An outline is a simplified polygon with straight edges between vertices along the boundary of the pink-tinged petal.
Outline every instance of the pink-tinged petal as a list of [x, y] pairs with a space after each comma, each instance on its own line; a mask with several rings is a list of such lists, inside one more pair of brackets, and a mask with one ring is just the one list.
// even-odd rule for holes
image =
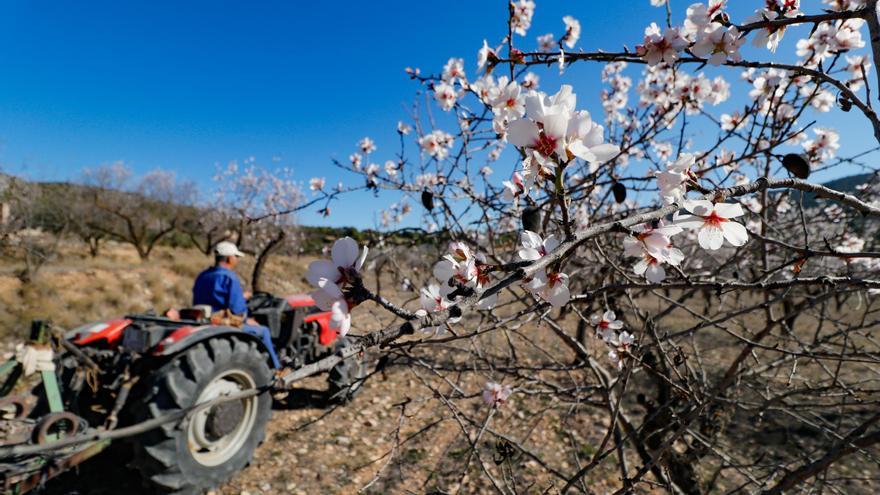
[[652, 283], [661, 283], [666, 277], [666, 273], [664, 268], [659, 263], [655, 263], [650, 265], [647, 270], [645, 275], [647, 280]]
[[337, 240], [334, 244], [331, 251], [331, 257], [334, 263], [340, 267], [353, 267], [358, 258], [359, 253], [359, 249], [356, 241], [349, 237], [345, 237]]
[[696, 215], [701, 216], [708, 216], [712, 212], [714, 207], [713, 203], [707, 200], [685, 200], [683, 204], [684, 208]]
[[735, 218], [743, 215], [744, 213], [741, 205], [737, 203], [718, 203], [714, 205], [714, 210], [717, 215], [723, 218]]
[[620, 151], [619, 147], [615, 145], [609, 144], [599, 144], [599, 145], [591, 147], [590, 150], [593, 154], [597, 162], [602, 163], [606, 162], [614, 158]]
[[525, 261], [532, 261], [540, 259], [541, 255], [539, 251], [535, 249], [529, 248], [522, 248], [517, 252], [520, 258]]
[[592, 151], [579, 140], [575, 140], [569, 144], [568, 149], [574, 156], [590, 163], [599, 163]]
[[616, 314], [612, 311], [608, 310], [602, 316], [603, 320], [610, 322], [616, 320]]
[[528, 116], [533, 119], [540, 120], [544, 117], [544, 106], [542, 98], [539, 94], [534, 92], [527, 95], [525, 99], [525, 108]]
[[543, 122], [544, 126], [543, 129], [545, 135], [553, 139], [557, 139], [557, 144], [565, 138], [568, 122], [568, 116], [557, 114], [546, 115]]
[[364, 263], [370, 249], [366, 246], [364, 246], [361, 253], [360, 257], [357, 260], [355, 264], [355, 270], [360, 271]]
[[541, 247], [543, 243], [541, 236], [535, 233], [528, 230], [524, 230], [521, 235], [521, 245], [526, 248], [537, 249]]
[[622, 329], [624, 325], [622, 321], [616, 320], [614, 320], [609, 322], [608, 328], [616, 330]]
[[643, 258], [642, 258], [635, 264], [633, 268], [633, 272], [638, 275], [641, 275], [645, 273], [648, 267], [648, 262]]
[[548, 253], [556, 249], [560, 243], [559, 239], [552, 233], [543, 243], [544, 250]]
[[320, 278], [326, 279], [332, 282], [338, 282], [341, 277], [341, 275], [336, 265], [328, 260], [317, 260], [310, 263], [308, 269], [306, 276], [308, 282], [318, 288]]
[[675, 224], [680, 227], [694, 230], [702, 228], [705, 222], [703, 218], [698, 216], [692, 215], [683, 214], [676, 217]]
[[537, 141], [539, 130], [538, 126], [530, 120], [524, 119], [513, 121], [509, 126], [508, 131], [508, 141], [515, 146], [522, 148], [530, 147]]
[[684, 259], [684, 255], [682, 251], [673, 247], [666, 249], [664, 261], [671, 265], [676, 266], [680, 264]]
[[570, 298], [570, 292], [568, 286], [560, 283], [556, 285], [552, 288], [549, 296], [548, 301], [553, 307], [558, 308], [563, 306], [569, 302]]
[[671, 237], [682, 232], [684, 230], [678, 225], [673, 225], [667, 225], [659, 227], [653, 231], [657, 233], [667, 237]]
[[744, 245], [748, 242], [749, 238], [747, 229], [742, 224], [735, 222], [724, 222], [721, 226], [724, 238], [731, 244], [738, 247]]
[[716, 52], [709, 60], [709, 64], [714, 66], [718, 66], [725, 62], [727, 58], [727, 54], [723, 52]]
[[444, 259], [435, 264], [433, 271], [433, 275], [445, 285], [449, 279], [453, 277], [456, 268], [456, 264], [450, 260]]
[[705, 226], [698, 232], [698, 240], [701, 247], [708, 250], [715, 250], [720, 249], [723, 244], [724, 238], [723, 232], [720, 228], [711, 226]]

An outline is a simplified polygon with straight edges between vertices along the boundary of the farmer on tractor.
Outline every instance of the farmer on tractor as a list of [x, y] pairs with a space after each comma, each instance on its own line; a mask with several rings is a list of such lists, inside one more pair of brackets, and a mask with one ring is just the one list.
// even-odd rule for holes
[[215, 256], [215, 264], [200, 273], [196, 279], [193, 288], [193, 306], [205, 305], [211, 307], [212, 312], [211, 321], [217, 323], [242, 328], [242, 330], [258, 337], [264, 342], [271, 356], [275, 368], [279, 368], [279, 362], [274, 350], [269, 329], [258, 324], [255, 320], [247, 317], [247, 308], [246, 295], [242, 288], [237, 275], [234, 271], [239, 259], [246, 255], [233, 243], [226, 240], [217, 244], [214, 250]]

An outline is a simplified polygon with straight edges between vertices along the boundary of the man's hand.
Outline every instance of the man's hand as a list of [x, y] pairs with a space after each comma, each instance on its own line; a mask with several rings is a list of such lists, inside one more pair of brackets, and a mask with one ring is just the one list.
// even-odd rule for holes
[[250, 299], [252, 296], [253, 295], [251, 291], [245, 291], [244, 290], [243, 295], [245, 299]]
[[247, 325], [254, 326], [259, 326], [260, 324], [253, 318], [247, 318], [246, 323]]

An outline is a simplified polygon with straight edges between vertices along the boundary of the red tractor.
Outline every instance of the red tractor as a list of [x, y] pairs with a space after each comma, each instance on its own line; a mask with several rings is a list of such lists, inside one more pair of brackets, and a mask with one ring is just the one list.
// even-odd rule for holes
[[[262, 393], [237, 400], [221, 401], [224, 396], [252, 389], [271, 389], [275, 377], [340, 351], [351, 342], [329, 327], [329, 313], [320, 311], [309, 296], [298, 295], [281, 298], [259, 292], [248, 301], [249, 315], [263, 327], [235, 327], [211, 322], [209, 312], [199, 308], [179, 310], [180, 319], [145, 313], [84, 325], [67, 332], [64, 338], [66, 351], [56, 356], [57, 366], [53, 377], [44, 376], [45, 391], [28, 407], [16, 409], [15, 417], [31, 428], [17, 437], [18, 444], [38, 444], [78, 433], [136, 425], [212, 400], [217, 404], [195, 411], [179, 422], [168, 422], [130, 439], [134, 466], [153, 489], [161, 493], [198, 493], [223, 483], [248, 464], [265, 434], [265, 426], [272, 412], [272, 394]], [[8, 493], [22, 493], [97, 452], [94, 443], [61, 452], [68, 457], [48, 463], [34, 456], [0, 459], [0, 486]], [[345, 401], [356, 393], [365, 375], [363, 355], [342, 360], [329, 372], [328, 400]], [[30, 403], [20, 396], [0, 397], [0, 407]], [[46, 379], [58, 379], [55, 393]]]

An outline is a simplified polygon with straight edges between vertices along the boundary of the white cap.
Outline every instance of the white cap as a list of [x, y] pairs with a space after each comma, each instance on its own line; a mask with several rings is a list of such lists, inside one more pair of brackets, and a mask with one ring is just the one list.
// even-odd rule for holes
[[216, 245], [214, 249], [215, 255], [220, 256], [229, 256], [242, 257], [246, 255], [239, 250], [235, 244], [231, 242], [227, 241], [222, 241]]

